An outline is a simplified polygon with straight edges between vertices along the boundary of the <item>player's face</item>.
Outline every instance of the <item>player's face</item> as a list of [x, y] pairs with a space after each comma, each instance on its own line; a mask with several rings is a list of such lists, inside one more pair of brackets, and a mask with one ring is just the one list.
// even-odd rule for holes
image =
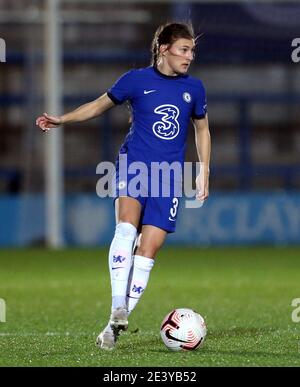
[[169, 66], [175, 73], [179, 74], [183, 74], [187, 72], [194, 57], [195, 44], [193, 40], [181, 38], [177, 40], [171, 45], [167, 49], [165, 53], [165, 57], [167, 61]]

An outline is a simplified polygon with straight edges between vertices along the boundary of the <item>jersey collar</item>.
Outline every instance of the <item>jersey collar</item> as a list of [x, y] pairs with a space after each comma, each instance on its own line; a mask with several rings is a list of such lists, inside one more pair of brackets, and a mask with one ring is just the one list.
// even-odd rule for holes
[[158, 70], [156, 66], [153, 66], [153, 70], [161, 77], [166, 79], [175, 80], [181, 78], [187, 78], [188, 76], [188, 74], [179, 74], [175, 76], [172, 76], [166, 75], [162, 73]]

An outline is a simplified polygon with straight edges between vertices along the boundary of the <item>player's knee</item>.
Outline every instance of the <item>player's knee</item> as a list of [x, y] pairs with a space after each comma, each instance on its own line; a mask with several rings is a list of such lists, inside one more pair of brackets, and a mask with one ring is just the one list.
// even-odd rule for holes
[[136, 227], [132, 224], [128, 222], [119, 222], [116, 226], [115, 231], [115, 235], [120, 237], [123, 238], [133, 240], [136, 238], [137, 231]]
[[149, 258], [155, 259], [156, 253], [158, 252], [159, 248], [156, 246], [143, 246], [143, 244], [141, 244], [137, 249], [135, 254], [138, 255]]

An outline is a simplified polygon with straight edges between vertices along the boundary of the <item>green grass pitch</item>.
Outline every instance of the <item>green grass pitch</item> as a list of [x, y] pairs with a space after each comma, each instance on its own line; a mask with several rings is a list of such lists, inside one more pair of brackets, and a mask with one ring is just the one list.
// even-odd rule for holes
[[[147, 290], [131, 317], [128, 331], [121, 335], [115, 350], [108, 352], [95, 347], [95, 338], [106, 323], [110, 310], [110, 287], [107, 263], [107, 249], [74, 249], [58, 251], [50, 251], [39, 249], [17, 250], [0, 250], [0, 297], [6, 301], [6, 322], [0, 322], [0, 366], [144, 366], [148, 367], [163, 366], [300, 366], [300, 323], [292, 322], [292, 299], [300, 297], [300, 247], [280, 248], [271, 247], [186, 249], [165, 247], [159, 255], [151, 275]], [[160, 339], [160, 324], [164, 316], [175, 307], [189, 307], [198, 311], [206, 320], [208, 332], [204, 345], [196, 352], [169, 352]]]

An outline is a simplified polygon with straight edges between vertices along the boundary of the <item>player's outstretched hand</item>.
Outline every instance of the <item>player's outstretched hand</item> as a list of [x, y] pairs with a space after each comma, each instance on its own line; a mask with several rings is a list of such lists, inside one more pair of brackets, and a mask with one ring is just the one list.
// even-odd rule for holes
[[62, 123], [61, 118], [56, 116], [48, 115], [46, 112], [41, 116], [36, 119], [36, 125], [40, 127], [44, 132], [48, 132], [51, 128], [55, 128], [60, 126]]

